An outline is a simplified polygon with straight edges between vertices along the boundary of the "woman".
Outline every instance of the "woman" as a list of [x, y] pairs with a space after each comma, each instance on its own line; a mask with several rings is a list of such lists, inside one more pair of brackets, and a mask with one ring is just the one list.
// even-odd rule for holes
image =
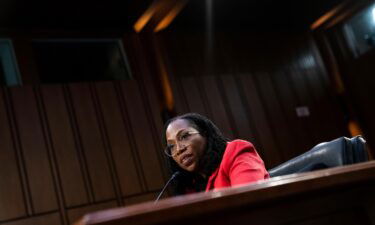
[[176, 117], [168, 121], [165, 126], [166, 142], [167, 146], [164, 153], [169, 156], [169, 160], [170, 168], [172, 173], [179, 171], [179, 175], [174, 179], [173, 190], [175, 195], [179, 195], [189, 193], [236, 186], [269, 178], [269, 175], [265, 168], [262, 160], [251, 143], [246, 141], [240, 140], [227, 141], [216, 126], [210, 120], [203, 116], [195, 113], [190, 113]]

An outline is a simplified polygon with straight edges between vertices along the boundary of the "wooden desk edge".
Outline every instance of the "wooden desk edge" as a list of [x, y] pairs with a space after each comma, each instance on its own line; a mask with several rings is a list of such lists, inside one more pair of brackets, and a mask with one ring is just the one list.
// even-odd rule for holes
[[[163, 216], [155, 216], [158, 214], [164, 213], [168, 211], [168, 219], [173, 219], [173, 215], [178, 215], [178, 210], [184, 208], [185, 216], [193, 215], [198, 213], [207, 213], [215, 210], [219, 210], [224, 206], [221, 204], [216, 204], [219, 200], [226, 199], [225, 207], [232, 206], [238, 206], [244, 204], [255, 204], [272, 199], [309, 191], [326, 188], [369, 180], [375, 180], [375, 161], [368, 162], [305, 173], [275, 177], [268, 180], [234, 188], [230, 188], [204, 193], [199, 193], [165, 199], [161, 200], [156, 205], [152, 202], [148, 202], [126, 207], [105, 210], [88, 214], [81, 218], [75, 225], [102, 224], [109, 221], [115, 221], [120, 220], [124, 222], [128, 220], [146, 216], [154, 220], [159, 220], [154, 222], [161, 222]], [[207, 203], [211, 207], [204, 207]]]

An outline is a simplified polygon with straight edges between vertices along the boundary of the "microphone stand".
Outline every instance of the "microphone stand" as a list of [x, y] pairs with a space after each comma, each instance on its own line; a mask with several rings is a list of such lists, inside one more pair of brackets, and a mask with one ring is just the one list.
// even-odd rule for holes
[[175, 172], [167, 182], [160, 193], [159, 194], [154, 202], [154, 204], [156, 204], [163, 194], [168, 186], [172, 180], [176, 178], [180, 173], [178, 170], [177, 172]]

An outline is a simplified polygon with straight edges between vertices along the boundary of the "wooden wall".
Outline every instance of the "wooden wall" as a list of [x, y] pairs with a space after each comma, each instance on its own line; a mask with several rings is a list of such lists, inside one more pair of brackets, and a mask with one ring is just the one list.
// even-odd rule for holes
[[[373, 1], [352, 1], [348, 8], [339, 13], [347, 13], [348, 17], [342, 17], [335, 26], [325, 29], [317, 30], [315, 34], [320, 49], [323, 54], [325, 63], [329, 68], [337, 84], [337, 91], [347, 106], [348, 116], [351, 120], [357, 124], [357, 128], [355, 130], [363, 135], [367, 142], [369, 149], [370, 157], [375, 156], [375, 118], [374, 120], [375, 106], [372, 104], [374, 97], [373, 91], [375, 87], [375, 77], [373, 76], [375, 69], [374, 63], [375, 57], [375, 49], [372, 47], [362, 54], [355, 56], [354, 51], [358, 48], [357, 44], [357, 40], [352, 40], [355, 36], [347, 36], [343, 30], [343, 25], [357, 13], [357, 11], [350, 11], [354, 8], [359, 6], [363, 9], [366, 7], [372, 8]], [[348, 39], [355, 44], [349, 45]], [[340, 15], [335, 15], [335, 19], [341, 17]], [[356, 30], [358, 25], [354, 25]]]
[[162, 127], [161, 120], [154, 120], [160, 115], [155, 115], [155, 110], [151, 109], [152, 105], [142, 91], [145, 87], [135, 80], [120, 82], [81, 83], [64, 85], [25, 86], [18, 88], [0, 88], [0, 174], [1, 178], [0, 201], [0, 224], [70, 224], [87, 212], [105, 208], [120, 206], [153, 199], [164, 184], [164, 174], [160, 140], [154, 137], [160, 136], [156, 128]]
[[[308, 150], [318, 143], [331, 140], [337, 137], [347, 135], [346, 126], [338, 104], [332, 95], [330, 83], [315, 44], [309, 37], [296, 35], [271, 34], [259, 35], [238, 33], [233, 35], [223, 34], [216, 35], [210, 50], [203, 34], [192, 35], [184, 34], [166, 34], [159, 37], [159, 44], [164, 47], [164, 54], [168, 68], [175, 100], [176, 113], [196, 112], [206, 115], [214, 121], [228, 138], [241, 138], [253, 142], [269, 168], [273, 167]], [[298, 117], [296, 113], [296, 107], [307, 106], [311, 115], [307, 117]]]
[[[0, 202], [0, 224], [69, 224], [85, 213], [100, 209], [126, 205], [154, 199], [166, 179], [161, 144], [163, 104], [161, 90], [159, 64], [153, 48], [164, 49], [162, 56], [170, 79], [177, 113], [198, 112], [212, 118], [229, 138], [243, 138], [253, 142], [264, 159], [268, 169], [311, 148], [315, 144], [347, 134], [337, 104], [330, 91], [330, 84], [314, 43], [308, 38], [287, 38], [274, 42], [268, 37], [249, 35], [223, 35], [216, 39], [210, 51], [202, 35], [174, 35], [166, 33], [154, 42], [136, 35], [130, 35], [123, 38], [134, 79], [129, 81], [85, 83], [61, 85], [38, 85], [36, 68], [26, 62], [32, 60], [32, 53], [25, 40], [19, 40], [15, 46], [17, 57], [23, 57], [20, 63], [21, 71], [33, 71], [32, 75], [21, 74], [29, 78], [24, 83], [33, 84], [17, 88], [0, 88], [0, 173], [1, 177]], [[310, 117], [296, 117], [296, 106], [309, 106]]]

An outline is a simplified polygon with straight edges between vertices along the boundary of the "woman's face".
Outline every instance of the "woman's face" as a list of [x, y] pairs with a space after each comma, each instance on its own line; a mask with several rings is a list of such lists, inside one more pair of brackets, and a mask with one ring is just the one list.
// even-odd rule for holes
[[198, 130], [192, 126], [187, 120], [181, 119], [177, 119], [168, 125], [166, 131], [167, 145], [169, 149], [171, 155], [174, 160], [181, 168], [190, 172], [199, 172], [199, 164], [200, 160], [204, 153], [206, 146], [206, 138], [199, 134]]

